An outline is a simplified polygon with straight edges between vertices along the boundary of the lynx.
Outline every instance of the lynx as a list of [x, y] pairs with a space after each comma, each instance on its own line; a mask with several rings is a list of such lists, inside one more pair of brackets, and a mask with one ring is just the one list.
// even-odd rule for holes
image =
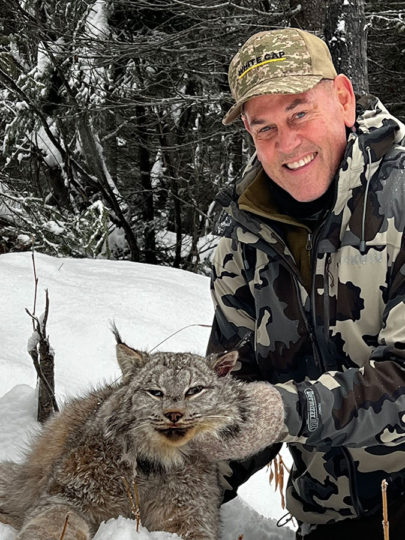
[[117, 345], [117, 359], [123, 374], [120, 382], [104, 386], [68, 403], [63, 410], [48, 421], [21, 464], [6, 462], [0, 464], [0, 520], [19, 529], [17, 540], [59, 540], [65, 526], [64, 540], [86, 540], [92, 538], [102, 521], [121, 515], [131, 517], [134, 507], [129, 494], [136, 490], [142, 524], [151, 531], [158, 530], [173, 532], [186, 539], [214, 540], [218, 538], [219, 514], [222, 492], [219, 469], [219, 460], [243, 458], [273, 442], [274, 433], [270, 433], [273, 420], [266, 412], [274, 399], [281, 399], [277, 391], [265, 383], [242, 383], [230, 375], [239, 355], [235, 351], [205, 358], [189, 353], [142, 353], [127, 346], [116, 331]]

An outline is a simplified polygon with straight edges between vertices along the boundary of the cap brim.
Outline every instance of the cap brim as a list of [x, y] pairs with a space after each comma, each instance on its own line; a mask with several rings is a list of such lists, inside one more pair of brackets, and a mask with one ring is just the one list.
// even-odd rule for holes
[[229, 125], [239, 117], [242, 109], [242, 105], [250, 99], [261, 95], [282, 94], [297, 94], [305, 92], [312, 88], [324, 78], [322, 75], [304, 75], [300, 76], [284, 76], [277, 79], [273, 78], [268, 82], [261, 81], [260, 83], [252, 88], [232, 106], [222, 120], [223, 125]]

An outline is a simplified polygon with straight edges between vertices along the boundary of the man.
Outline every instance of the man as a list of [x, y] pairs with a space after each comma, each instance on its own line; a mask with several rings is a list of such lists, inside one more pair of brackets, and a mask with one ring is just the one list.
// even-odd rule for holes
[[[269, 381], [281, 394], [285, 421], [273, 439], [275, 443], [287, 442], [294, 461], [287, 489], [287, 508], [299, 523], [297, 538], [314, 539], [355, 538], [382, 539], [381, 480], [388, 480], [390, 540], [401, 538], [405, 515], [405, 154], [403, 144], [405, 127], [388, 113], [376, 97], [364, 96], [356, 102], [351, 83], [345, 75], [337, 74], [324, 41], [299, 29], [289, 28], [255, 34], [243, 45], [230, 64], [229, 81], [235, 103], [222, 122], [228, 125], [240, 116], [257, 149], [240, 182], [218, 195], [226, 214], [221, 238], [214, 257], [212, 282], [215, 316], [208, 352], [239, 347], [241, 360], [237, 375], [244, 379]], [[230, 484], [235, 488], [280, 450], [279, 443], [247, 462], [234, 464]]]

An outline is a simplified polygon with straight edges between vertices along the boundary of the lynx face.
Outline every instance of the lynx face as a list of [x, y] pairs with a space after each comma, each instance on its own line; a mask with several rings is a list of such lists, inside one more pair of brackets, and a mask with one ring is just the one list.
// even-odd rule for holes
[[219, 359], [215, 357], [204, 358], [197, 355], [178, 353], [157, 353], [150, 355], [133, 350], [121, 343], [121, 353], [125, 353], [127, 362], [133, 367], [120, 365], [129, 383], [127, 395], [130, 399], [132, 416], [136, 421], [134, 428], [138, 439], [141, 434], [157, 444], [178, 447], [183, 446], [199, 433], [205, 430], [217, 431], [228, 422], [228, 412], [222, 403], [229, 403], [224, 394], [230, 392], [224, 378], [235, 364], [237, 356], [232, 353], [223, 356]]

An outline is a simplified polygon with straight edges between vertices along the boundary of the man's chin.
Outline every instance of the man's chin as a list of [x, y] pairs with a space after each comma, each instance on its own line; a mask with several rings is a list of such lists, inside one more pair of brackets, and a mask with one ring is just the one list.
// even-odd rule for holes
[[294, 186], [289, 189], [284, 188], [297, 202], [302, 203], [310, 203], [315, 201], [319, 199], [324, 196], [330, 187], [330, 183], [326, 184], [323, 187], [319, 186], [313, 186], [312, 188], [304, 190], [302, 189], [294, 189]]

